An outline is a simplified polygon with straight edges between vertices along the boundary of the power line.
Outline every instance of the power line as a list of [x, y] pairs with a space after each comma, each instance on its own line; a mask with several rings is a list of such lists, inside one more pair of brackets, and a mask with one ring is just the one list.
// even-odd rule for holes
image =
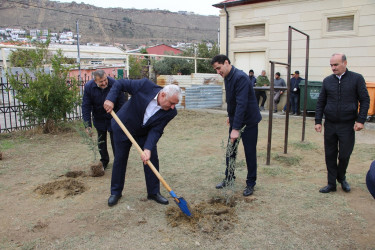
[[[19, 1], [11, 0], [7, 1], [36, 8], [43, 9], [51, 11], [54, 11], [67, 14], [80, 16], [85, 17], [93, 18], [93, 16], [85, 14], [71, 12], [63, 10], [50, 8], [29, 4], [31, 3], [26, 3]], [[190, 30], [208, 31], [213, 32], [217, 32], [217, 30], [215, 29], [204, 29], [194, 28], [186, 27], [188, 28], [183, 27], [169, 26], [160, 25], [143, 23], [131, 22], [132, 24], [139, 25], [149, 26], [153, 27], [166, 28], [180, 29], [187, 30], [192, 31]], [[100, 17], [101, 20], [129, 23], [122, 20], [121, 20], [105, 17]]]

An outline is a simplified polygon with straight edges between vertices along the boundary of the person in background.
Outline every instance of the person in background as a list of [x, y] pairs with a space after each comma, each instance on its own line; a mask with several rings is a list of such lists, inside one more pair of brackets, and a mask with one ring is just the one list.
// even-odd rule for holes
[[[331, 56], [330, 63], [332, 74], [324, 79], [319, 97], [317, 102], [315, 118], [315, 129], [318, 133], [322, 131], [322, 123], [323, 115], [325, 116], [324, 129], [324, 138], [325, 158], [328, 175], [328, 185], [318, 190], [322, 193], [327, 193], [336, 191], [336, 179], [341, 185], [342, 189], [346, 192], [350, 192], [351, 188], [346, 179], [346, 172], [351, 154], [353, 150], [355, 142], [355, 131], [359, 131], [363, 129], [369, 107], [370, 100], [365, 81], [362, 75], [348, 70], [346, 56], [342, 53], [336, 53]], [[360, 104], [358, 113], [358, 103]]]
[[256, 77], [254, 76], [254, 72], [251, 68], [249, 71], [249, 76], [250, 82], [253, 87], [255, 87], [256, 83]]
[[[257, 157], [256, 150], [258, 134], [258, 124], [262, 119], [256, 99], [253, 87], [250, 83], [249, 77], [242, 71], [232, 66], [228, 57], [224, 55], [217, 55], [212, 59], [211, 64], [218, 74], [219, 74], [224, 78], [226, 95], [228, 117], [227, 122], [229, 125], [229, 138], [227, 147], [233, 145], [238, 138], [239, 138], [241, 129], [246, 126], [241, 134], [241, 138], [244, 147], [247, 169], [246, 189], [242, 192], [245, 197], [253, 194], [256, 183], [257, 175]], [[227, 186], [235, 180], [234, 169], [229, 169], [229, 165], [231, 161], [235, 160], [236, 156], [236, 152], [233, 152], [233, 154], [226, 157], [226, 164], [225, 179], [216, 186], [217, 189], [221, 189]]]
[[304, 79], [300, 77], [299, 74], [300, 74], [298, 70], [297, 69], [291, 79], [290, 84], [290, 92], [291, 90], [290, 99], [291, 109], [292, 115], [299, 115], [299, 102], [300, 92], [299, 83]]
[[[87, 82], [84, 87], [84, 91], [82, 103], [82, 115], [86, 131], [90, 137], [92, 134], [92, 122], [97, 131], [99, 152], [101, 157], [100, 161], [101, 161], [104, 169], [106, 169], [110, 160], [107, 148], [107, 133], [109, 131], [113, 154], [115, 156], [115, 150], [113, 142], [113, 135], [111, 127], [111, 115], [106, 113], [105, 109], [103, 107], [104, 102], [115, 81], [115, 79], [108, 77], [104, 70], [97, 70], [93, 72], [94, 79]], [[127, 99], [127, 95], [123, 93], [119, 93], [114, 100], [114, 110], [116, 111], [120, 109]]]
[[[262, 70], [261, 75], [260, 75], [257, 77], [256, 86], [257, 87], [269, 86], [270, 82], [267, 76], [266, 75], [266, 71], [264, 70]], [[262, 97], [262, 102], [260, 106], [260, 110], [263, 111], [264, 109], [264, 105], [267, 99], [266, 91], [262, 90], [255, 90], [255, 93], [258, 105], [259, 105], [260, 97]]]
[[[109, 114], [113, 109], [115, 100], [120, 92], [125, 91], [132, 96], [118, 112], [117, 115], [143, 151], [141, 158], [143, 162], [147, 191], [147, 199], [156, 201], [158, 203], [166, 205], [170, 202], [160, 194], [160, 181], [147, 164], [149, 159], [159, 172], [159, 163], [157, 147], [157, 143], [163, 133], [165, 127], [177, 114], [175, 107], [182, 98], [181, 89], [176, 85], [170, 84], [163, 87], [157, 85], [145, 78], [140, 80], [131, 80], [121, 79], [116, 82], [108, 95], [103, 107]], [[111, 182], [111, 194], [108, 200], [108, 206], [112, 206], [116, 205], [121, 197], [125, 182], [125, 176], [127, 167], [127, 163], [132, 143], [128, 138], [117, 122], [113, 118], [112, 123], [112, 127], [114, 135], [116, 152], [113, 168]]]
[[370, 166], [370, 168], [368, 172], [367, 171], [366, 180], [366, 184], [369, 191], [375, 200], [375, 161], [373, 161]]
[[[281, 96], [284, 92], [283, 90], [275, 90], [274, 93], [273, 101], [274, 109], [274, 113], [277, 113], [277, 104], [279, 103]], [[286, 84], [284, 80], [280, 77], [280, 73], [278, 72], [276, 72], [274, 82], [274, 87], [286, 87]]]

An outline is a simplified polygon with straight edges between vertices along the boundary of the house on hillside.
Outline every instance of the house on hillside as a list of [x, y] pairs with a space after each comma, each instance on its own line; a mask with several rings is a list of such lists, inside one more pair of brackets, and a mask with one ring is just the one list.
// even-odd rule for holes
[[[329, 64], [330, 56], [336, 52], [344, 52], [347, 56], [349, 69], [362, 74], [368, 82], [375, 82], [375, 19], [375, 1], [367, 0], [348, 1], [342, 0], [229, 0], [212, 5], [221, 9], [220, 18], [220, 50], [222, 54], [227, 54], [235, 66], [247, 72], [252, 68], [258, 76], [262, 69], [266, 70], [269, 77], [270, 65], [269, 60], [288, 63], [288, 30], [290, 25], [310, 36], [309, 65], [309, 81], [322, 81], [324, 77], [332, 73]], [[305, 74], [306, 37], [300, 33], [292, 31], [291, 71], [300, 70], [302, 78]], [[275, 70], [281, 72], [283, 79], [287, 78], [287, 72], [285, 67], [278, 65]]]
[[178, 49], [172, 47], [164, 44], [159, 44], [161, 45], [158, 45], [146, 48], [147, 53], [150, 54], [163, 55], [168, 54], [172, 54], [177, 55], [182, 53], [182, 51]]

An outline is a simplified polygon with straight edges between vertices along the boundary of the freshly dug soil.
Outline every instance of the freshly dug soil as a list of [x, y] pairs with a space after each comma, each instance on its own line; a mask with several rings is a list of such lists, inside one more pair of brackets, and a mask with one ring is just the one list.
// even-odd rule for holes
[[70, 171], [66, 173], [65, 176], [69, 178], [76, 178], [82, 176], [80, 177], [84, 177], [87, 176], [85, 172], [86, 171]]
[[192, 206], [188, 208], [193, 215], [189, 217], [182, 212], [179, 207], [174, 206], [167, 209], [166, 213], [168, 224], [173, 227], [179, 227], [188, 229], [194, 233], [198, 233], [202, 232], [211, 235], [216, 236], [219, 234], [233, 229], [237, 221], [237, 216], [235, 212], [235, 202], [236, 201], [232, 200], [227, 203], [224, 199], [220, 198], [212, 198], [207, 202], [202, 202]]
[[60, 180], [48, 183], [41, 185], [38, 186], [34, 191], [42, 195], [51, 195], [55, 194], [56, 191], [58, 191], [62, 190], [64, 193], [64, 198], [70, 196], [72, 196], [80, 194], [86, 191], [86, 187], [85, 186], [82, 182], [72, 179], [68, 179], [64, 180]]

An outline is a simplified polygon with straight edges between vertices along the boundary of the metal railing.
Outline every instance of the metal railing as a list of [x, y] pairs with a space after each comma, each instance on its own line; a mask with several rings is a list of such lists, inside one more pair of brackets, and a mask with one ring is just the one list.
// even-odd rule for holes
[[[0, 133], [8, 133], [19, 130], [26, 130], [42, 124], [38, 124], [34, 122], [31, 122], [21, 116], [24, 109], [25, 111], [26, 105], [22, 103], [15, 98], [15, 91], [12, 87], [7, 80], [5, 82], [1, 77], [0, 88]], [[82, 118], [82, 110], [81, 105], [77, 105], [74, 109], [72, 113], [66, 114], [66, 120], [78, 120]], [[91, 79], [85, 77], [79, 84], [80, 91], [78, 92], [81, 98], [83, 94], [83, 88], [86, 82]]]

